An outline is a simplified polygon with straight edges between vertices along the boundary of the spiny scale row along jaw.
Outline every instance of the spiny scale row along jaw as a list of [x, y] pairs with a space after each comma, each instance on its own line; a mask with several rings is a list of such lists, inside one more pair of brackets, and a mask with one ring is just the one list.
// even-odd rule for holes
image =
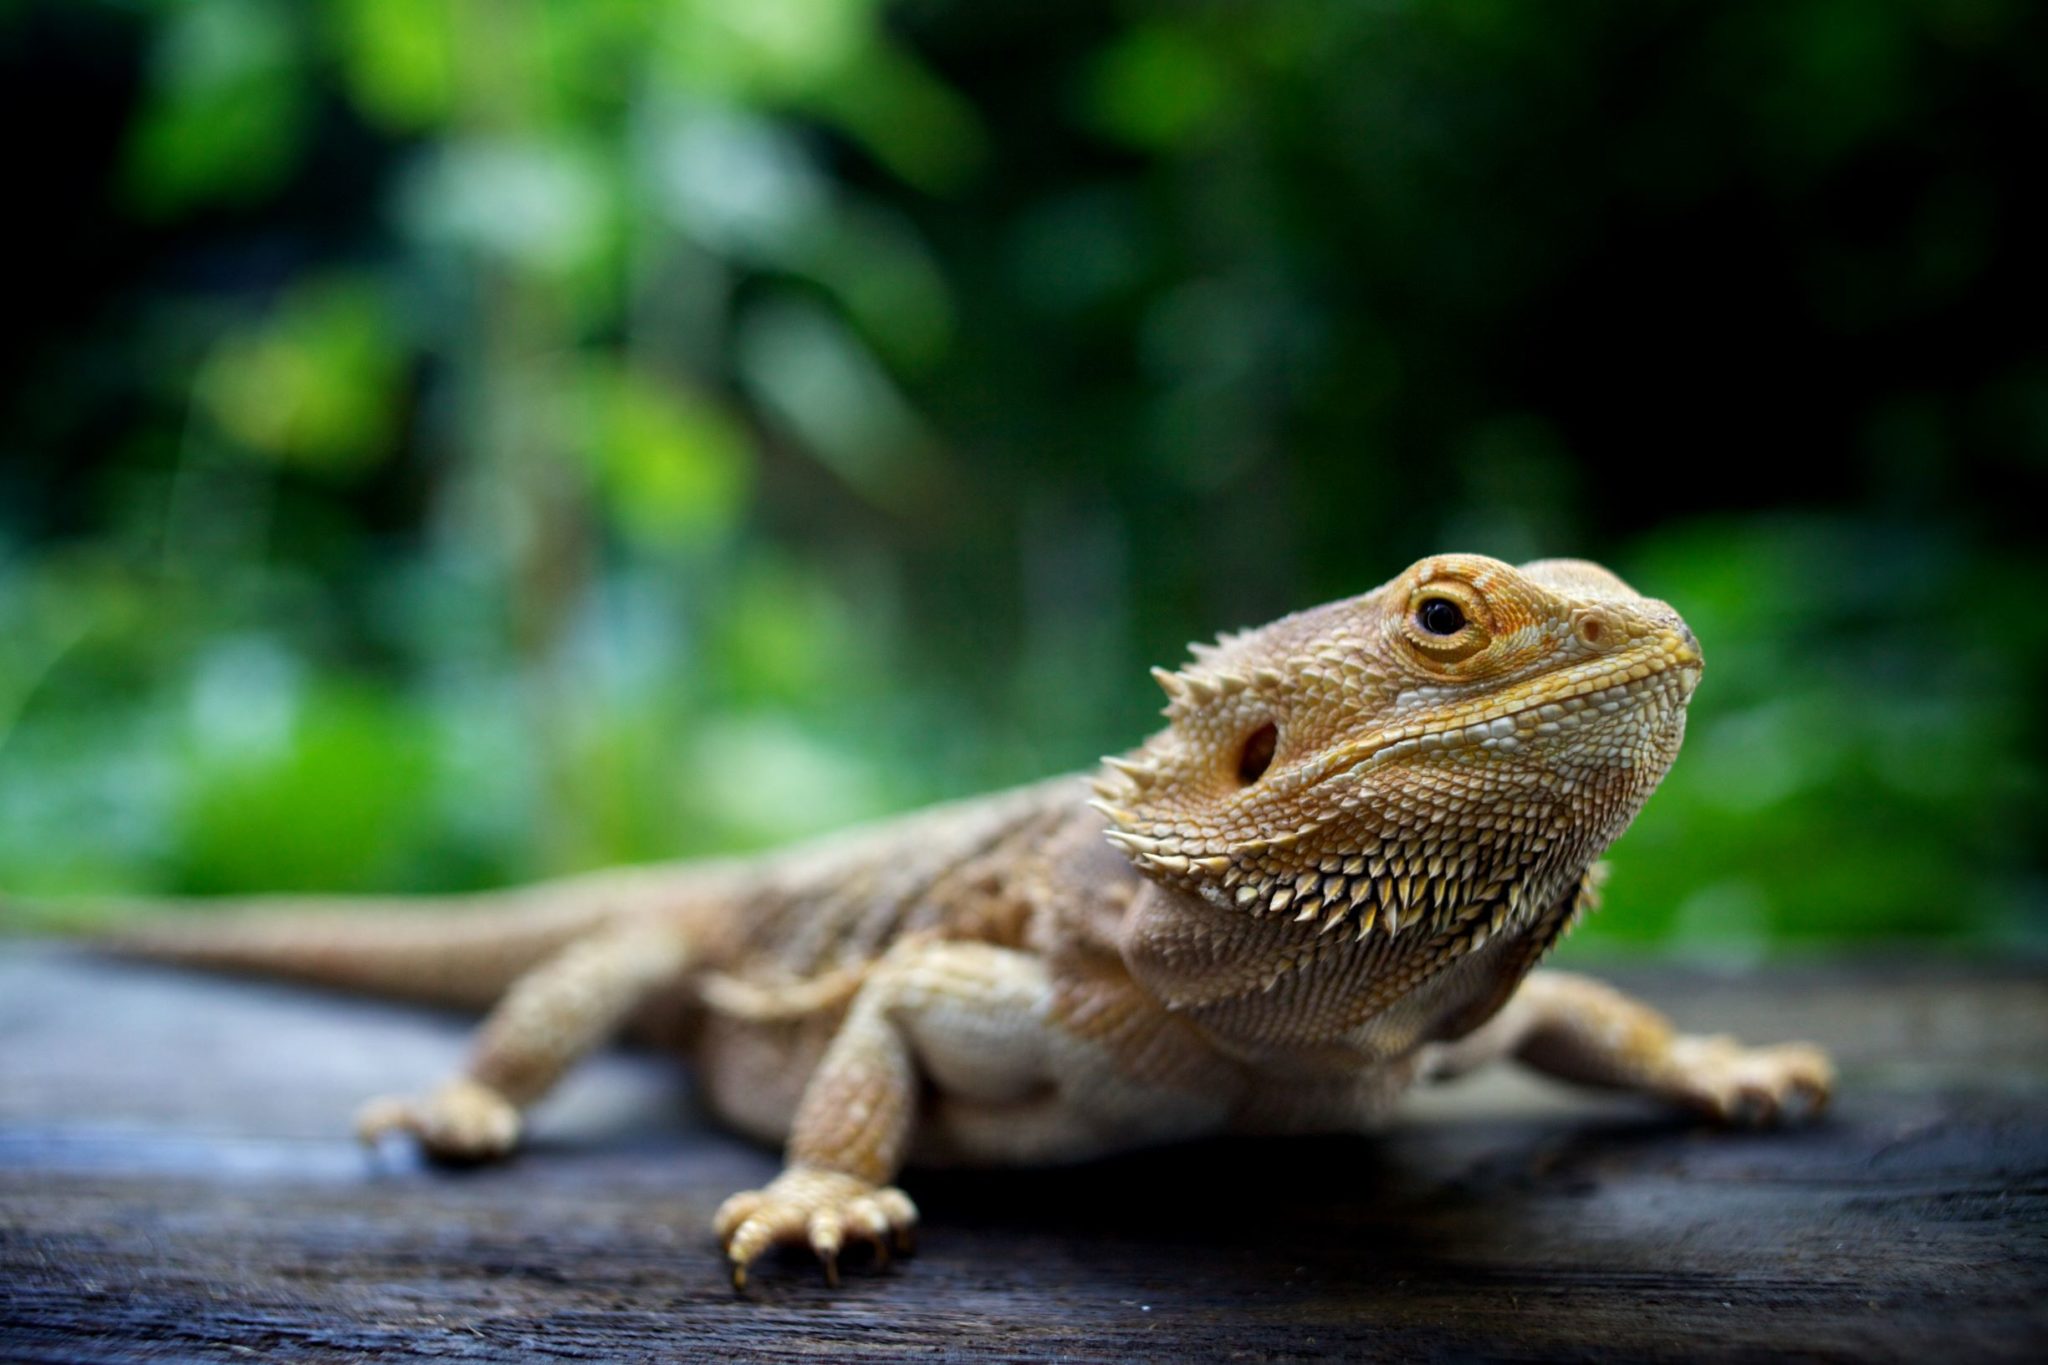
[[1520, 569], [1476, 555], [1438, 555], [1422, 561], [1378, 589], [1194, 649], [1196, 662], [1178, 672], [1153, 670], [1168, 699], [1169, 727], [1132, 753], [1106, 759], [1097, 787], [1109, 839], [1150, 879], [1245, 913], [1313, 927], [1314, 934], [1398, 935], [1424, 922], [1485, 938], [1516, 918], [1538, 887], [1585, 864], [1621, 832], [1675, 756], [1701, 655], [1678, 614], [1586, 561], [1542, 561]]

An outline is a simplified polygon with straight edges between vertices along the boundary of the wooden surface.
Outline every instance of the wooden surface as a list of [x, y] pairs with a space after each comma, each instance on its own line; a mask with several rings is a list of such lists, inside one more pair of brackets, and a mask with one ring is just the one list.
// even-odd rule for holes
[[534, 1147], [506, 1167], [450, 1175], [391, 1151], [371, 1160], [344, 1137], [351, 1108], [367, 1093], [429, 1082], [459, 1057], [465, 1025], [449, 1018], [272, 987], [93, 961], [55, 948], [0, 945], [0, 1358], [27, 1361], [157, 1359], [1082, 1359], [1506, 1358], [2048, 1359], [2048, 987], [2038, 970], [1919, 967], [1813, 969], [1731, 980], [1667, 972], [1609, 973], [1697, 1027], [1737, 1029], [1756, 1039], [1811, 1036], [1837, 1049], [1846, 1084], [1831, 1120], [1812, 1131], [1760, 1135], [1705, 1132], [1619, 1100], [1586, 1098], [1502, 1073], [1429, 1094], [1409, 1124], [1382, 1138], [1205, 1144], [1063, 1171], [915, 1175], [906, 1182], [926, 1213], [922, 1254], [884, 1274], [855, 1273], [834, 1293], [801, 1257], [766, 1264], [747, 1298], [730, 1292], [705, 1223], [722, 1196], [770, 1177], [775, 1158], [692, 1117], [679, 1073], [655, 1057], [610, 1056], [586, 1066], [538, 1116]]

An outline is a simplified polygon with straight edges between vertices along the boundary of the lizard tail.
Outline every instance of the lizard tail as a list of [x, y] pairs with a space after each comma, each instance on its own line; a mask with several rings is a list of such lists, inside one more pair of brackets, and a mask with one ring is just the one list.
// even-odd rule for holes
[[95, 939], [95, 946], [114, 955], [241, 974], [288, 979], [355, 993], [481, 1011], [497, 1000], [519, 977], [576, 939], [623, 915], [690, 912], [704, 901], [696, 876], [673, 869], [646, 868], [611, 872], [503, 891], [443, 897], [253, 897], [204, 902], [205, 911], [167, 912], [166, 902], [138, 902], [120, 925]]

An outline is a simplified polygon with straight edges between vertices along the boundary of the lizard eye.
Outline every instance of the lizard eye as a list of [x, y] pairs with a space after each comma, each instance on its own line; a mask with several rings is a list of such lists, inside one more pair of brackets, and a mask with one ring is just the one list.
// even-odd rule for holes
[[1426, 667], [1437, 668], [1455, 665], [1486, 650], [1492, 638], [1492, 616], [1483, 596], [1473, 586], [1455, 579], [1440, 578], [1423, 583], [1410, 595], [1404, 617], [1397, 618], [1398, 632], [1419, 655]]
[[1238, 775], [1241, 782], [1248, 786], [1258, 781], [1269, 768], [1277, 748], [1277, 726], [1269, 721], [1252, 733], [1246, 741], [1239, 758]]
[[1466, 616], [1458, 604], [1445, 597], [1432, 597], [1424, 600], [1415, 611], [1416, 624], [1424, 631], [1432, 635], [1446, 637], [1454, 635], [1466, 625]]

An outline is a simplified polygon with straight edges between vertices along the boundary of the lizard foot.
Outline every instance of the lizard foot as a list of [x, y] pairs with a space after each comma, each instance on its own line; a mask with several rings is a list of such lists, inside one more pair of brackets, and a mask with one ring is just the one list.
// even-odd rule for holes
[[1681, 1076], [1680, 1095], [1685, 1102], [1719, 1122], [1740, 1126], [1765, 1127], [1817, 1116], [1826, 1106], [1833, 1086], [1834, 1070], [1826, 1053], [1810, 1043], [1790, 1043], [1758, 1048], [1746, 1048], [1728, 1036], [1681, 1038], [1674, 1044], [1673, 1059]]
[[750, 1264], [775, 1244], [807, 1244], [823, 1263], [828, 1284], [838, 1286], [837, 1257], [848, 1236], [873, 1244], [878, 1263], [886, 1263], [890, 1242], [899, 1251], [909, 1252], [918, 1211], [907, 1196], [896, 1187], [878, 1187], [858, 1177], [815, 1167], [795, 1166], [785, 1171], [764, 1189], [737, 1193], [722, 1203], [712, 1223], [729, 1259], [735, 1288], [744, 1288]]
[[457, 1079], [422, 1098], [386, 1097], [372, 1100], [357, 1113], [356, 1130], [360, 1139], [371, 1144], [391, 1132], [411, 1134], [430, 1158], [451, 1162], [481, 1162], [504, 1157], [515, 1146], [522, 1126], [517, 1108], [496, 1091], [473, 1080]]

